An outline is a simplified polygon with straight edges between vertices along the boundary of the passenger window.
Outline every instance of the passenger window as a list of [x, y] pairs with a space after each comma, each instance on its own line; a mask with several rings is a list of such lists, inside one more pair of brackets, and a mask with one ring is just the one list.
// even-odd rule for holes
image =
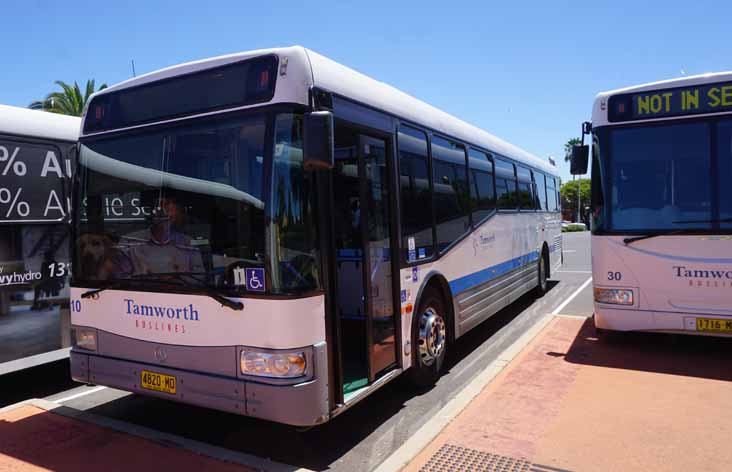
[[410, 262], [428, 258], [433, 255], [432, 211], [432, 196], [428, 168], [427, 140], [424, 132], [408, 127], [400, 127], [398, 138], [401, 203], [401, 216], [402, 248], [405, 261]]
[[558, 211], [558, 193], [556, 189], [555, 179], [547, 176], [546, 181], [547, 187], [548, 211]]
[[538, 204], [537, 208], [540, 210], [546, 211], [548, 210], [547, 201], [547, 197], [546, 178], [543, 174], [534, 172], [534, 178]]
[[518, 208], [517, 193], [517, 184], [514, 167], [512, 163], [499, 159], [495, 159], [495, 166], [496, 193], [497, 201], [497, 208], [503, 210], [514, 210]]
[[531, 177], [531, 171], [528, 169], [521, 166], [517, 166], [519, 200], [520, 208], [523, 210], [534, 210], [535, 208], [533, 189], [533, 183]]
[[473, 226], [476, 226], [492, 213], [495, 211], [496, 203], [494, 180], [493, 164], [488, 155], [484, 153], [471, 148], [469, 154], [470, 190]]
[[461, 145], [434, 135], [432, 142], [433, 174], [433, 197], [438, 251], [441, 251], [465, 234], [469, 229], [470, 196], [467, 175], [465, 148]]

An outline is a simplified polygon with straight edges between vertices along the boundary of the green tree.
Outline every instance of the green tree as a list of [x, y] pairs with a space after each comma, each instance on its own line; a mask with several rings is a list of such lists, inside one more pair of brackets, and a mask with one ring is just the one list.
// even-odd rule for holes
[[565, 162], [569, 162], [571, 159], [572, 153], [572, 149], [574, 145], [580, 145], [581, 143], [581, 139], [579, 138], [573, 138], [569, 140], [568, 140], [566, 144], [564, 145], [565, 157]]
[[93, 79], [87, 81], [84, 93], [83, 94], [78, 84], [74, 82], [73, 86], [61, 81], [54, 82], [63, 90], [49, 93], [44, 100], [32, 102], [29, 106], [30, 109], [40, 110], [55, 113], [76, 116], [81, 116], [85, 105], [92, 94], [96, 91], [107, 88], [107, 84], [103, 84], [95, 91], [95, 82]]
[[581, 203], [583, 207], [589, 206], [591, 191], [590, 179], [579, 179], [563, 183], [560, 188], [560, 195], [562, 203], [562, 209], [570, 211], [572, 215], [577, 215], [577, 206], [578, 200], [577, 195], [578, 187], [580, 190]]

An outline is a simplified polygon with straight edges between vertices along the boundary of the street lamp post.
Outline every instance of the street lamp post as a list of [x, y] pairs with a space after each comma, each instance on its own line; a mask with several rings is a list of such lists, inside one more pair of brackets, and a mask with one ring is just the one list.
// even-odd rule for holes
[[577, 218], [577, 222], [581, 224], [581, 193], [580, 188], [581, 190], [581, 177], [577, 179], [578, 185], [578, 189], [577, 187], [578, 195], [578, 201]]

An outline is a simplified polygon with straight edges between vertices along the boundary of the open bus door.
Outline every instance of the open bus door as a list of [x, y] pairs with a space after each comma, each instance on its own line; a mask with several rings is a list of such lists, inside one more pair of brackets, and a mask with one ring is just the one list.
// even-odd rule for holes
[[366, 134], [342, 122], [335, 122], [335, 162], [333, 170], [334, 239], [337, 288], [335, 305], [336, 331], [341, 378], [341, 389], [336, 395], [346, 401], [352, 396], [397, 366], [397, 323], [399, 319], [395, 310], [398, 305], [394, 296], [398, 293], [398, 275], [393, 244], [392, 212], [391, 145], [389, 138]]

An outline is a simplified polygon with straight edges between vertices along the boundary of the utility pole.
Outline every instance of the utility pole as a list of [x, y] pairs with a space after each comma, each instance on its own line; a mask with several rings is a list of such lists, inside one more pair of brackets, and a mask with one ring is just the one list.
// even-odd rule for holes
[[581, 178], [578, 178], [577, 182], [578, 184], [578, 189], [577, 187], [578, 193], [578, 201], [577, 222], [581, 224], [581, 190], [580, 192], [581, 186]]

